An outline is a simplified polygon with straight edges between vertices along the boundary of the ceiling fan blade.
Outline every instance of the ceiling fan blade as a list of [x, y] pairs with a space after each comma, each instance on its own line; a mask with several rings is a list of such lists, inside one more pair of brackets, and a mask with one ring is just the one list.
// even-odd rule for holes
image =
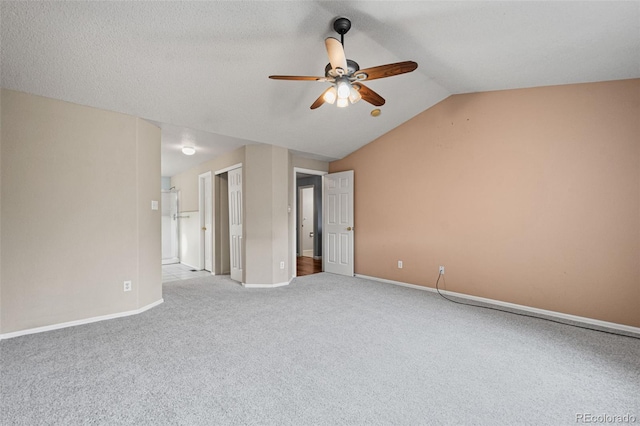
[[375, 92], [366, 86], [359, 82], [352, 84], [359, 92], [363, 100], [364, 100], [375, 106], [381, 106], [385, 104], [385, 99]]
[[[388, 77], [410, 72], [414, 71], [418, 66], [417, 62], [409, 61], [402, 62], [378, 66], [357, 71], [354, 75], [357, 78], [364, 80], [370, 80]], [[358, 77], [363, 74], [367, 75], [366, 78]]]
[[325, 38], [325, 44], [331, 65], [334, 72], [337, 68], [341, 68], [344, 71], [343, 74], [346, 74], [348, 70], [346, 57], [344, 51], [342, 43], [338, 40], [332, 37]]
[[319, 107], [325, 103], [324, 95], [332, 88], [332, 86], [323, 91], [323, 92], [314, 102], [311, 106], [310, 109], [315, 109]]
[[270, 79], [283, 80], [287, 80], [308, 81], [326, 81], [326, 77], [303, 76], [297, 76], [277, 75], [273, 75], [269, 76]]

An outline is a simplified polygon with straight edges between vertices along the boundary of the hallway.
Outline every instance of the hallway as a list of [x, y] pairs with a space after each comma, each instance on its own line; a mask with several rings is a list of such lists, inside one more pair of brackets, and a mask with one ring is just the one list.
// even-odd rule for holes
[[322, 260], [318, 260], [311, 257], [299, 256], [297, 259], [297, 276], [302, 276], [309, 275], [317, 273], [322, 272]]

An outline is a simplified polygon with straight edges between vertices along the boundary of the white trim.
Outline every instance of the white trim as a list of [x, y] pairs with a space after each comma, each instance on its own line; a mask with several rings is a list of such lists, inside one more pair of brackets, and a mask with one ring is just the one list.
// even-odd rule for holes
[[204, 270], [200, 268], [183, 262], [180, 262], [180, 264], [196, 270], [199, 271]]
[[[318, 176], [323, 176], [329, 173], [326, 171], [316, 170], [296, 167], [293, 167], [293, 195], [292, 206], [289, 206], [293, 209], [294, 217], [290, 230], [292, 237], [291, 249], [292, 253], [291, 264], [291, 279], [295, 278], [297, 274], [296, 256], [297, 250], [296, 225], [298, 212], [297, 202], [298, 204], [298, 194], [296, 182], [297, 182], [297, 173], [303, 173]], [[324, 195], [323, 198], [323, 203], [324, 201]]]
[[139, 314], [148, 310], [164, 302], [162, 298], [157, 301], [136, 310], [122, 312], [95, 317], [56, 324], [28, 329], [2, 334], [0, 334], [0, 340], [49, 331], [75, 326], [123, 317]]
[[[442, 294], [455, 297], [462, 298], [479, 302], [537, 314], [601, 327], [618, 330], [640, 335], [640, 328], [631, 326], [584, 317], [552, 311], [491, 299], [485, 298], [444, 290], [439, 290]], [[423, 286], [358, 274], [355, 277], [406, 287], [437, 293], [437, 289], [430, 287]]]
[[242, 283], [242, 286], [246, 288], [275, 288], [285, 286], [290, 284], [290, 280], [289, 282], [285, 282], [270, 284], [250, 284]]
[[238, 168], [242, 167], [243, 163], [239, 163], [234, 165], [215, 171], [213, 175], [217, 175], [225, 173]]
[[321, 176], [325, 175], [329, 173], [328, 171], [324, 171], [304, 168], [294, 167], [294, 172], [297, 173], [301, 173], [314, 175]]

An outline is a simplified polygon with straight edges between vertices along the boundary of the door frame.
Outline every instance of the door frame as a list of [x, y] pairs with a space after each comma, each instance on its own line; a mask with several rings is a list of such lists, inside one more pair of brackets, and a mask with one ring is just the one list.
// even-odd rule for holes
[[[198, 175], [198, 182], [199, 206], [200, 232], [200, 260], [199, 270], [204, 270], [206, 265], [205, 252], [206, 254], [206, 246], [209, 245], [209, 250], [211, 265], [211, 273], [213, 274], [215, 270], [213, 246], [214, 234], [214, 229], [209, 230], [211, 237], [208, 245], [205, 236], [206, 231], [203, 231], [208, 219], [208, 223], [213, 227], [213, 185], [212, 172], [210, 171]], [[209, 199], [209, 204], [208, 209], [205, 209], [205, 180], [209, 178], [211, 193]], [[205, 210], [208, 210], [210, 217], [207, 218], [205, 214]]]
[[[297, 167], [293, 167], [292, 183], [293, 189], [293, 199], [292, 203], [294, 211], [293, 212], [290, 231], [292, 236], [291, 240], [291, 257], [290, 261], [291, 267], [291, 280], [297, 276], [297, 262], [296, 255], [297, 249], [296, 226], [296, 221], [295, 219], [299, 213], [298, 210], [298, 194], [296, 182], [297, 182], [297, 173], [302, 173], [311, 175], [322, 176], [328, 174], [328, 171], [324, 171]], [[324, 204], [324, 189], [323, 191], [322, 198]]]

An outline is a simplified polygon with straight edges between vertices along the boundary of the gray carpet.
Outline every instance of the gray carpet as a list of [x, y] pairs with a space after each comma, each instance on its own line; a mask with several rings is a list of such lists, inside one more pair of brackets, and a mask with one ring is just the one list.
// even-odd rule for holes
[[479, 425], [576, 424], [578, 414], [619, 416], [630, 414], [640, 423], [640, 341], [497, 312], [460, 306], [441, 299], [437, 294], [360, 279], [321, 274], [296, 278], [290, 286], [273, 289], [244, 289], [225, 277], [210, 277], [167, 283], [164, 287], [165, 303], [140, 315], [0, 341], [2, 425], [148, 424], [361, 425], [475, 424]]

